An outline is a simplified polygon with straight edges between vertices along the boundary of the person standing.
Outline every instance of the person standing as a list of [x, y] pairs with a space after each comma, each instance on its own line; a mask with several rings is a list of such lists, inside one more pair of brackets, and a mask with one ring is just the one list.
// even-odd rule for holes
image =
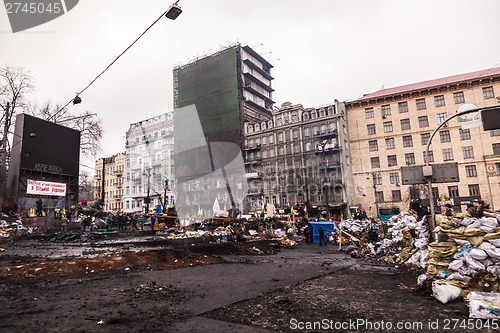
[[144, 215], [145, 214], [141, 214], [140, 216], [141, 230], [144, 230], [144, 226], [146, 221], [146, 219]]
[[320, 246], [325, 245], [326, 247], [325, 237], [325, 233], [323, 228], [321, 227], [318, 228], [319, 238], [319, 244]]
[[153, 233], [155, 230], [156, 217], [154, 214], [150, 216], [151, 226]]
[[67, 214], [63, 214], [61, 220], [61, 230], [64, 232], [68, 231], [67, 230], [68, 223], [69, 221], [66, 215]]

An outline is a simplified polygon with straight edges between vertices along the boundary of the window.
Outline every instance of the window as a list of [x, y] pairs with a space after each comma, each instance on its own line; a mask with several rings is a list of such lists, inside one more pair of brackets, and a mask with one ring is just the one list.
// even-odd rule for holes
[[410, 120], [409, 118], [405, 118], [400, 120], [401, 124], [401, 129], [403, 130], [407, 130], [411, 129]]
[[375, 124], [371, 124], [367, 125], [367, 130], [369, 135], [377, 134], [376, 133], [376, 131]]
[[496, 173], [499, 174], [500, 174], [500, 163], [498, 162], [495, 164], [496, 168]]
[[374, 112], [373, 108], [366, 108], [365, 111], [365, 118], [368, 119], [374, 118]]
[[398, 104], [398, 108], [400, 113], [407, 113], [408, 111], [408, 103], [406, 102], [399, 102]]
[[[437, 116], [437, 120], [438, 124], [440, 124], [444, 122], [447, 118], [447, 113], [438, 113]], [[445, 126], [447, 125], [442, 125]]]
[[455, 92], [453, 95], [455, 104], [460, 104], [465, 102], [464, 95], [464, 93], [462, 92]]
[[386, 140], [385, 138], [386, 148], [387, 149], [394, 149], [395, 147], [395, 142], [394, 138], [387, 138]]
[[474, 155], [473, 146], [463, 146], [462, 148], [463, 154], [463, 158], [465, 159], [474, 158]]
[[391, 112], [390, 105], [382, 105], [381, 108], [382, 117], [384, 118], [389, 115], [391, 115]]
[[399, 177], [399, 173], [397, 172], [391, 172], [389, 175], [390, 180], [390, 184], [395, 184], [399, 185], [400, 183]]
[[383, 123], [384, 131], [385, 133], [392, 132], [393, 130], [393, 128], [392, 121], [388, 121]]
[[[429, 161], [427, 162], [434, 162], [434, 160], [433, 151], [429, 151]], [[423, 154], [423, 158], [424, 162], [426, 161], [426, 157], [425, 157], [426, 155], [424, 150]]]
[[419, 118], [418, 116], [419, 126], [420, 128], [425, 127], [429, 127], [428, 117], [426, 116], [420, 116]]
[[441, 131], [439, 132], [440, 136], [440, 141], [441, 143], [450, 142], [451, 140], [451, 138], [449, 130], [444, 130], [446, 131]]
[[494, 143], [492, 144], [493, 154], [498, 155], [500, 155], [500, 143]]
[[411, 147], [413, 146], [412, 137], [413, 136], [409, 135], [407, 136], [403, 136], [403, 146], [406, 147]]
[[381, 173], [374, 173], [373, 176], [374, 185], [382, 185], [382, 177]]
[[486, 87], [482, 88], [483, 94], [483, 98], [486, 99], [490, 99], [495, 97], [493, 88], [491, 85], [490, 87]]
[[416, 102], [416, 106], [417, 110], [422, 110], [426, 109], [426, 106], [425, 99], [417, 99]]
[[434, 99], [435, 105], [436, 107], [440, 107], [445, 106], [445, 104], [444, 95], [438, 95], [440, 96], [435, 96]]
[[480, 193], [479, 185], [477, 184], [470, 184], [472, 185], [468, 185], [469, 195], [472, 196], [476, 196], [480, 197], [481, 196]]
[[401, 192], [400, 190], [392, 190], [392, 199], [394, 202], [398, 202], [402, 201]]
[[477, 170], [475, 165], [466, 165], [465, 168], [466, 176], [469, 177], [477, 177]]
[[378, 144], [377, 140], [373, 140], [369, 141], [369, 151], [378, 151]]
[[380, 202], [384, 202], [384, 198], [383, 191], [376, 191], [375, 196], [375, 200], [377, 203]]
[[452, 148], [446, 148], [442, 150], [443, 156], [443, 160], [446, 161], [450, 161], [454, 159], [453, 157], [453, 153]]
[[414, 153], [405, 153], [405, 161], [406, 165], [411, 165], [415, 164], [415, 158]]
[[459, 192], [458, 186], [448, 186], [448, 194], [450, 198], [456, 197], [460, 197]]
[[490, 130], [490, 136], [500, 136], [500, 129], [496, 129], [494, 130]]
[[396, 155], [388, 155], [387, 157], [388, 165], [389, 167], [393, 166], [397, 166], [397, 159]]
[[428, 142], [430, 138], [430, 133], [424, 133], [420, 135], [421, 137], [421, 144], [423, 145], [427, 145]]
[[470, 130], [471, 129], [459, 129], [460, 137], [460, 138], [462, 141], [465, 140], [469, 140], [471, 139]]
[[374, 168], [380, 168], [380, 162], [379, 157], [372, 157], [371, 160], [371, 167]]

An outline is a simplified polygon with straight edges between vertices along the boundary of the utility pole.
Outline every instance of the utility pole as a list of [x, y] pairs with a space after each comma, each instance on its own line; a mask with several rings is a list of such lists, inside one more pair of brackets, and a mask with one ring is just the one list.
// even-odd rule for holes
[[6, 165], [7, 161], [7, 146], [8, 132], [10, 125], [12, 117], [10, 110], [10, 103], [7, 101], [6, 105], [4, 125], [4, 129], [2, 138], [1, 149], [0, 153], [1, 153], [0, 188], [0, 206], [3, 206], [3, 201], [5, 197], [6, 192], [7, 174], [7, 169]]
[[147, 176], [147, 196], [145, 201], [146, 205], [146, 209], [145, 214], [149, 213], [150, 195], [150, 185], [151, 169], [153, 168], [149, 167], [147, 169], [146, 167], [143, 173], [143, 176]]
[[167, 213], [166, 205], [167, 203], [167, 192], [169, 184], [169, 180], [167, 179], [165, 179], [164, 184], [164, 189], [163, 206], [163, 213]]
[[105, 204], [105, 172], [106, 158], [103, 158], [102, 161], [102, 182], [101, 189], [102, 187], [101, 194], [101, 198], [103, 210], [104, 210]]

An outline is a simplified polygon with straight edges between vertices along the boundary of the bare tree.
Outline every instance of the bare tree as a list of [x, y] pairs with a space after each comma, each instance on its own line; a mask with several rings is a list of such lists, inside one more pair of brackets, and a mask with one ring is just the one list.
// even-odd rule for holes
[[62, 108], [58, 105], [52, 106], [50, 102], [48, 102], [41, 108], [36, 107], [31, 111], [33, 115], [46, 120], [74, 129], [80, 131], [80, 140], [81, 152], [88, 156], [94, 156], [99, 150], [103, 132], [101, 119], [97, 118], [97, 114], [86, 111], [82, 114], [72, 114], [66, 107]]
[[84, 199], [89, 201], [93, 200], [92, 189], [92, 180], [88, 172], [86, 171], [81, 171], [79, 177], [79, 200], [83, 200]]
[[34, 91], [35, 86], [31, 76], [28, 71], [21, 67], [14, 68], [6, 65], [6, 67], [0, 67], [0, 107], [2, 111], [1, 123], [3, 128], [0, 151], [1, 156], [0, 161], [0, 205], [2, 204], [6, 193], [6, 182], [10, 149], [10, 140], [12, 137], [12, 128], [14, 124], [16, 114], [21, 110], [25, 109], [27, 104], [26, 99], [26, 95]]

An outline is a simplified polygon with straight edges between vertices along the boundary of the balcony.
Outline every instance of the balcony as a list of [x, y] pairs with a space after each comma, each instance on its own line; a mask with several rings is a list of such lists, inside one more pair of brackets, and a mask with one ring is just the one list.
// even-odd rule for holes
[[255, 196], [262, 195], [263, 193], [263, 188], [250, 188], [248, 191], [248, 195], [251, 196]]
[[251, 146], [248, 146], [243, 150], [248, 151], [256, 151], [261, 150], [261, 144], [259, 143], [260, 144], [256, 144]]
[[321, 140], [327, 140], [335, 138], [338, 136], [338, 132], [335, 128], [334, 130], [320, 131], [316, 132], [315, 135], [315, 136]]
[[262, 178], [262, 174], [259, 172], [255, 172], [251, 173], [246, 173], [246, 178], [249, 179], [258, 179]]
[[251, 161], [245, 161], [244, 164], [247, 165], [258, 164], [259, 166], [262, 162], [262, 158], [257, 158]]

